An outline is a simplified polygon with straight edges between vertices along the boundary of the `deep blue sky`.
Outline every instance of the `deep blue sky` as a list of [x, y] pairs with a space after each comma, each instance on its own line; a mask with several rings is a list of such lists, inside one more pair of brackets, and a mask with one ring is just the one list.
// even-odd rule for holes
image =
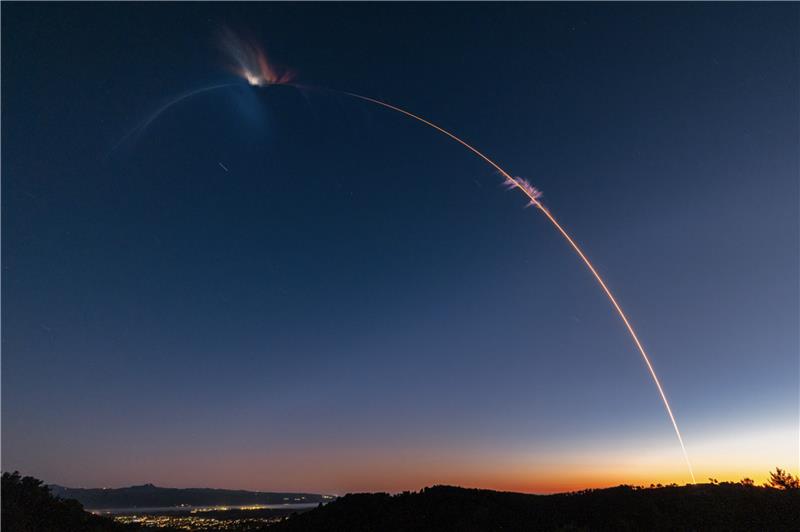
[[396, 103], [448, 127], [545, 192], [544, 202], [584, 246], [637, 326], [674, 407], [699, 476], [764, 475], [771, 466], [798, 467], [798, 6], [787, 4], [509, 5], [222, 4], [3, 4], [2, 38], [2, 466], [66, 485], [166, 484], [334, 491], [415, 488], [439, 482], [539, 491], [575, 486], [687, 479], [677, 442], [646, 368], [600, 289], [561, 237], [487, 166], [447, 138], [391, 112], [334, 94], [241, 85], [185, 99], [115, 150], [114, 145], [161, 104], [186, 91], [235, 79], [214, 37], [224, 25], [263, 44], [273, 60], [297, 70], [301, 82], [355, 91]]

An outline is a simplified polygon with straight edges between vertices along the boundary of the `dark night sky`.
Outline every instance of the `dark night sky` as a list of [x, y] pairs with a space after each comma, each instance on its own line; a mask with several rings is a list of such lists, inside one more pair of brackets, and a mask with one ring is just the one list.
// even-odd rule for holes
[[225, 25], [261, 43], [274, 61], [297, 70], [300, 82], [354, 91], [396, 103], [448, 127], [544, 191], [544, 202], [578, 239], [620, 299], [649, 350], [683, 430], [699, 478], [760, 478], [775, 465], [798, 469], [798, 42], [800, 10], [797, 4], [656, 5], [438, 4], [5, 4], [2, 23], [2, 466], [60, 484], [97, 486], [152, 482], [162, 485], [341, 491], [407, 489], [440, 482], [536, 492], [626, 482], [687, 481], [679, 446], [645, 366], [607, 300], [564, 240], [484, 163], [448, 139], [397, 114], [332, 93], [239, 85], [197, 95], [171, 107], [138, 136], [113, 146], [154, 110], [178, 94], [216, 83], [235, 82], [214, 37]]

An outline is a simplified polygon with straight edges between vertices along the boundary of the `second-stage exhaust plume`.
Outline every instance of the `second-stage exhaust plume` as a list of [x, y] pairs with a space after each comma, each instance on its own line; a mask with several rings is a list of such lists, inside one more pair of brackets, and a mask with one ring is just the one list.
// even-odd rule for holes
[[271, 65], [264, 51], [257, 45], [246, 41], [227, 28], [223, 28], [220, 34], [220, 45], [233, 61], [234, 65], [232, 65], [234, 72], [244, 78], [252, 86], [262, 86], [274, 84], [289, 84], [294, 77], [291, 71]]
[[[223, 28], [218, 34], [218, 45], [225, 52], [229, 59], [228, 67], [236, 75], [244, 79], [249, 85], [260, 87], [271, 85], [290, 84], [295, 75], [289, 70], [276, 67], [270, 63], [266, 55], [259, 46], [240, 37], [227, 28]], [[148, 127], [170, 108], [186, 100], [204, 93], [237, 86], [240, 83], [219, 83], [190, 90], [171, 99], [158, 108], [126, 134], [111, 148], [112, 152], [131, 139], [135, 140], [139, 136], [146, 131]]]

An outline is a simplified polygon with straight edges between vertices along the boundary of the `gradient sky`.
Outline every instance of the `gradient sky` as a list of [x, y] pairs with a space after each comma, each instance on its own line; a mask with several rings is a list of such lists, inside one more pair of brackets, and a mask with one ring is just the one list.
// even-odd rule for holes
[[[397, 114], [341, 96], [282, 87], [252, 88], [231, 76], [214, 36], [225, 26], [249, 35], [307, 83], [356, 91], [396, 103], [448, 127], [544, 191], [544, 202], [577, 238], [632, 317], [672, 403], [698, 478], [763, 479], [775, 465], [798, 471], [798, 93], [798, 4], [549, 5], [3, 4], [2, 26], [2, 467], [68, 486], [166, 485], [333, 492], [414, 489], [437, 483], [539, 492], [623, 483], [689, 481], [677, 440], [647, 370], [616, 314], [584, 266], [548, 222], [481, 161], [448, 139]], [[168, 99], [199, 87], [232, 81], [240, 85], [192, 97], [166, 111], [144, 133], [113, 148], [122, 137]]]

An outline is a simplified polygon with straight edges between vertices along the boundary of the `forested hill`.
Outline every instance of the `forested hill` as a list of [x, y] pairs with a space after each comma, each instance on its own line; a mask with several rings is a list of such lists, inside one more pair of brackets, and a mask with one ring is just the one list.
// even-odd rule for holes
[[55, 485], [49, 486], [53, 494], [63, 499], [75, 499], [88, 509], [132, 508], [137, 507], [170, 507], [183, 505], [198, 506], [290, 504], [327, 502], [332, 499], [321, 494], [300, 493], [254, 492], [250, 491], [200, 488], [190, 488], [186, 489], [157, 487], [151, 484], [112, 489], [99, 489], [67, 488]]
[[139, 532], [139, 528], [119, 524], [108, 518], [94, 515], [85, 511], [79, 502], [72, 500], [65, 500], [54, 497], [41, 481], [32, 477], [24, 477], [16, 473], [2, 473], [2, 490], [0, 518], [3, 532]]
[[348, 495], [322, 507], [294, 516], [287, 521], [268, 530], [277, 532], [298, 531], [316, 532], [342, 530], [353, 532], [380, 530], [384, 532], [443, 531], [473, 532], [551, 530], [732, 530], [800, 531], [800, 490], [784, 490], [729, 483], [643, 489], [624, 486], [568, 494], [546, 495], [532, 495], [442, 486], [427, 488], [417, 493], [406, 493], [392, 496], [387, 494], [360, 494]]

